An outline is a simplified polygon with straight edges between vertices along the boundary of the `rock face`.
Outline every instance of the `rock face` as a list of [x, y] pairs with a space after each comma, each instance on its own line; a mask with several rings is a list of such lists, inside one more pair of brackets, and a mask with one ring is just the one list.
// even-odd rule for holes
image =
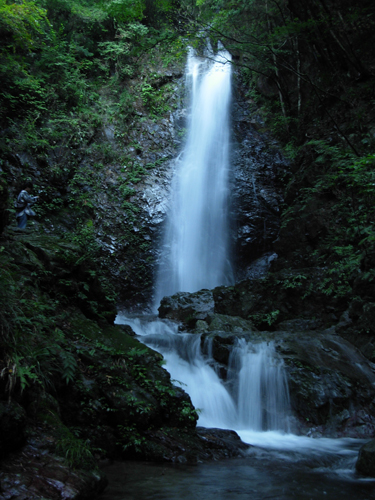
[[[169, 207], [171, 184], [177, 158], [183, 148], [187, 117], [189, 112], [183, 77], [183, 62], [171, 71], [161, 67], [154, 75], [153, 86], [169, 95], [170, 110], [157, 118], [150, 116], [146, 108], [138, 103], [135, 112], [128, 117], [125, 133], [116, 121], [99, 125], [91, 124], [77, 143], [73, 137], [74, 144], [55, 143], [40, 156], [32, 150], [17, 150], [5, 156], [1, 172], [5, 180], [0, 187], [0, 233], [7, 223], [15, 224], [14, 218], [9, 221], [9, 198], [14, 201], [19, 189], [18, 180], [24, 176], [32, 179], [40, 199], [36, 207], [43, 216], [37, 216], [37, 223], [43, 219], [40, 229], [49, 233], [73, 231], [80, 219], [89, 220], [96, 240], [102, 249], [103, 260], [115, 283], [122, 303], [127, 309], [141, 307], [152, 298], [154, 278], [161, 257], [160, 252], [166, 218]], [[234, 96], [232, 109], [233, 141], [231, 164], [231, 192], [232, 242], [233, 255], [236, 255], [235, 273], [238, 280], [253, 274], [252, 261], [271, 251], [272, 242], [277, 238], [281, 198], [278, 180], [288, 167], [277, 148], [276, 143], [261, 133], [262, 123], [251, 115], [250, 108], [252, 103], [245, 98], [246, 89], [241, 85], [240, 76], [234, 78]], [[135, 88], [141, 80], [135, 77], [129, 84]], [[258, 268], [269, 268], [267, 257]]]
[[180, 292], [170, 297], [164, 297], [159, 308], [159, 313], [160, 317], [181, 321], [192, 326], [199, 320], [204, 320], [208, 314], [214, 310], [214, 303], [212, 291], [208, 290], [202, 290], [195, 293]]
[[310, 331], [289, 333], [275, 332], [276, 351], [283, 357], [288, 375], [292, 409], [299, 419], [304, 428], [308, 427], [311, 434], [315, 435], [363, 437], [372, 435], [375, 430], [374, 405], [375, 366], [363, 357], [359, 351], [346, 341], [335, 334], [332, 329], [325, 332]]
[[304, 268], [295, 270], [287, 269], [273, 272], [264, 277], [244, 280], [231, 287], [218, 287], [213, 290], [213, 294], [215, 305], [215, 312], [225, 314], [239, 316], [245, 319], [252, 319], [257, 327], [262, 330], [273, 329], [279, 329], [283, 321], [293, 321], [293, 324], [288, 323], [288, 328], [301, 328], [309, 329], [324, 328], [338, 323], [341, 314], [345, 311], [346, 305], [345, 300], [332, 296], [328, 296], [320, 291], [318, 285], [322, 275], [320, 268]]
[[50, 443], [40, 430], [38, 435], [34, 435], [32, 440], [22, 450], [22, 454], [13, 453], [9, 455], [2, 465], [2, 470], [0, 474], [0, 482], [1, 486], [0, 495], [0, 500], [7, 500], [13, 498], [23, 498], [31, 500], [39, 500], [43, 498], [51, 500], [72, 500], [93, 498], [104, 490], [108, 483], [104, 474], [99, 471], [89, 471], [75, 470], [63, 463], [60, 457], [53, 456], [50, 452]]
[[375, 477], [375, 439], [372, 440], [361, 447], [356, 465], [356, 469], [361, 473], [367, 476]]
[[273, 243], [278, 235], [280, 222], [279, 220], [282, 200], [280, 179], [289, 169], [288, 163], [279, 151], [276, 141], [271, 140], [267, 135], [261, 132], [264, 125], [253, 104], [246, 96], [247, 88], [241, 84], [240, 76], [236, 74], [234, 80], [234, 98], [232, 118], [234, 143], [231, 161], [232, 175], [232, 183], [231, 190], [234, 230], [232, 235], [236, 267], [237, 279], [243, 279], [251, 276], [251, 263], [264, 254], [273, 250]]

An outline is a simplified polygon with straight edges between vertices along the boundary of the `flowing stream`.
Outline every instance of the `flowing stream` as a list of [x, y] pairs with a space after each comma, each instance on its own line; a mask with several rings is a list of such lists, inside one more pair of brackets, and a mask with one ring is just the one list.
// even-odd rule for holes
[[162, 354], [166, 362], [166, 368], [177, 383], [181, 383], [190, 396], [194, 405], [199, 411], [198, 425], [211, 428], [234, 429], [240, 433], [250, 431], [263, 435], [264, 431], [281, 431], [287, 434], [290, 430], [289, 419], [290, 412], [288, 387], [282, 360], [277, 358], [272, 344], [264, 342], [250, 345], [240, 340], [230, 355], [227, 381], [223, 381], [215, 370], [215, 363], [210, 354], [210, 345], [206, 346], [206, 354], [202, 354], [200, 334], [179, 333], [177, 324], [167, 321], [162, 321], [157, 318], [141, 317], [132, 318], [120, 315], [116, 318], [118, 323], [130, 325], [142, 342]]
[[[293, 434], [293, 430], [287, 381], [282, 360], [278, 358], [272, 343], [261, 342], [251, 346], [240, 340], [231, 353], [226, 381], [220, 378], [210, 353], [211, 345], [207, 343], [202, 350], [200, 334], [179, 333], [177, 324], [151, 316], [131, 317], [119, 314], [117, 323], [130, 325], [142, 342], [161, 353], [166, 361], [166, 368], [177, 383], [181, 383], [199, 412], [199, 426], [235, 430], [244, 442], [252, 445], [246, 458], [199, 465], [195, 467], [134, 463], [116, 464], [106, 470], [110, 480], [110, 486], [101, 498], [105, 500], [154, 499], [168, 500], [204, 498], [208, 500], [276, 499], [331, 500], [363, 500], [374, 498], [374, 483], [357, 477], [354, 467], [361, 441], [352, 439], [314, 439]], [[223, 64], [231, 57], [222, 49], [216, 56], [205, 59], [189, 55], [187, 67], [187, 82], [191, 95], [191, 108], [186, 146], [181, 156], [173, 184], [173, 199], [162, 252], [165, 256], [159, 268], [155, 308], [163, 296], [180, 291], [194, 291], [232, 282], [228, 228], [228, 205], [230, 64]]]

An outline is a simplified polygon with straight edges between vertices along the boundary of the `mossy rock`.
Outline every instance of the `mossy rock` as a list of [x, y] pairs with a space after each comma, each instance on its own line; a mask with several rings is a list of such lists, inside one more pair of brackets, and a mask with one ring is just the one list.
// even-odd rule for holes
[[158, 310], [160, 318], [166, 318], [183, 322], [188, 328], [194, 328], [198, 320], [205, 320], [208, 314], [214, 312], [214, 303], [212, 293], [213, 292], [209, 290], [204, 289], [194, 293], [181, 292], [169, 297], [165, 297], [161, 300], [161, 304]]
[[144, 349], [154, 356], [160, 356], [156, 352], [140, 343], [137, 339], [125, 332], [122, 325], [108, 325], [110, 324], [99, 325], [96, 321], [89, 319], [77, 310], [72, 313], [69, 319], [70, 330], [73, 335], [81, 335], [93, 341], [97, 341], [110, 348], [121, 351], [126, 352], [133, 348]]
[[221, 314], [210, 314], [206, 320], [209, 325], [208, 329], [210, 332], [217, 331], [221, 331], [230, 332], [234, 334], [256, 330], [252, 322], [237, 316], [232, 316]]

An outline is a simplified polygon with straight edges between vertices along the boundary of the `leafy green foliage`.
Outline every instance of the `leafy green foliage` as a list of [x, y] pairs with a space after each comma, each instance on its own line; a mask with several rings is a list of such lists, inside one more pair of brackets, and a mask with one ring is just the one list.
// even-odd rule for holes
[[[28, 50], [35, 49], [41, 41], [37, 36], [42, 34], [44, 30], [44, 25], [49, 25], [45, 10], [37, 6], [35, 1], [24, 0], [20, 3], [13, 3], [9, 4], [6, 0], [0, 0], [0, 30], [10, 34], [13, 42], [17, 47]], [[9, 45], [5, 48], [12, 48]]]
[[133, 449], [136, 452], [141, 452], [142, 448], [146, 441], [146, 439], [140, 434], [135, 425], [119, 425], [118, 428], [120, 436], [120, 440], [119, 444], [122, 446], [123, 452], [129, 449]]
[[108, 13], [113, 17], [121, 21], [137, 20], [142, 18], [145, 5], [143, 0], [110, 0], [107, 2], [105, 2], [105, 8]]
[[148, 28], [140, 23], [131, 23], [118, 28], [114, 41], [107, 41], [97, 44], [101, 54], [108, 63], [114, 66], [116, 74], [121, 78], [132, 76], [135, 70], [134, 65], [130, 64], [130, 57], [134, 54], [135, 48], [142, 38], [146, 36], [148, 32]]
[[58, 440], [56, 450], [59, 455], [63, 456], [70, 467], [75, 468], [91, 468], [95, 467], [95, 461], [90, 448], [87, 443], [77, 438], [67, 429], [66, 430], [65, 435]]
[[279, 310], [275, 310], [267, 313], [259, 313], [253, 314], [249, 316], [249, 319], [253, 321], [256, 326], [262, 328], [266, 325], [270, 328], [275, 322], [276, 324], [280, 312]]
[[359, 157], [352, 152], [340, 146], [332, 146], [323, 141], [313, 141], [308, 144], [314, 150], [315, 158], [315, 164], [320, 167], [316, 181], [312, 187], [301, 189], [296, 206], [283, 215], [284, 225], [293, 224], [296, 218], [303, 217], [312, 205], [322, 206], [321, 211], [325, 210], [325, 205], [318, 200], [329, 200], [329, 209], [330, 223], [326, 234], [315, 251], [313, 257], [319, 265], [326, 269], [326, 275], [317, 286], [322, 293], [338, 297], [345, 297], [351, 292], [353, 281], [358, 274], [362, 274], [369, 281], [373, 280], [373, 257], [375, 250], [375, 232], [373, 223], [375, 212], [374, 206], [375, 198], [375, 156], [372, 154]]
[[[349, 2], [343, 4], [335, 0], [315, 3], [313, 7], [300, 0], [292, 2], [264, 2], [257, 0], [197, 0], [195, 11], [190, 10], [190, 14], [198, 28], [206, 30], [213, 42], [221, 41], [236, 58], [234, 62], [240, 69], [250, 100], [256, 98], [258, 109], [266, 119], [267, 125], [282, 143], [288, 143], [299, 147], [305, 140], [304, 132], [310, 137], [321, 136], [323, 121], [325, 130], [344, 141], [356, 154], [361, 150], [372, 151], [363, 144], [357, 145], [366, 133], [368, 145], [374, 146], [374, 137], [364, 125], [364, 121], [374, 119], [368, 104], [373, 99], [367, 78], [371, 78], [371, 62], [373, 58], [373, 6], [364, 0], [354, 6]], [[345, 106], [351, 117], [342, 122], [340, 112]], [[362, 75], [360, 85], [354, 84], [358, 75]], [[352, 130], [362, 131], [353, 135]], [[365, 38], [369, 43], [363, 44]]]
[[169, 111], [168, 98], [169, 98], [168, 91], [168, 86], [161, 89], [156, 89], [149, 83], [145, 82], [141, 88], [141, 96], [144, 106], [151, 112], [152, 116], [159, 115], [163, 114]]

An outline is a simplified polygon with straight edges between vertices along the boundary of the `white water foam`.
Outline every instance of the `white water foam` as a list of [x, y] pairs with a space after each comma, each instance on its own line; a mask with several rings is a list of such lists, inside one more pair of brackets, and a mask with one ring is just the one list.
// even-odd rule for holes
[[283, 360], [277, 357], [273, 343], [262, 342], [255, 344], [247, 344], [242, 338], [233, 350], [229, 360], [229, 373], [234, 372], [236, 396], [238, 411], [238, 427], [246, 429], [252, 429], [256, 431], [278, 430], [289, 431], [289, 392], [284, 367]]

